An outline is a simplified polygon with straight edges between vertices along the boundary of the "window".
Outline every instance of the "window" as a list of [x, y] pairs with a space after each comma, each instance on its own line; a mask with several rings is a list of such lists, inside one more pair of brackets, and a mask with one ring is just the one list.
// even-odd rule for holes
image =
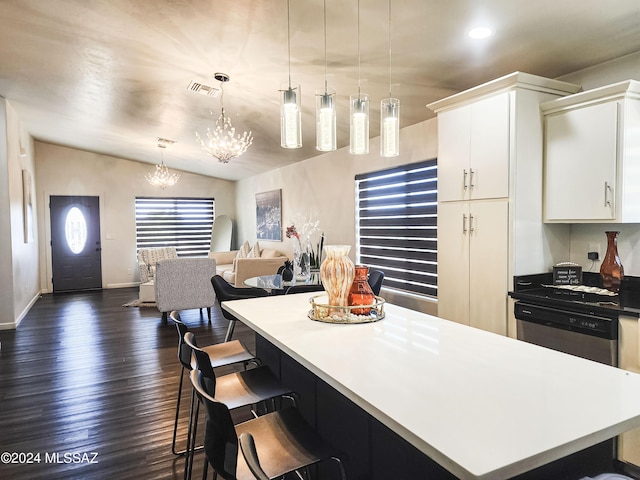
[[356, 228], [357, 262], [383, 271], [385, 275], [385, 287], [426, 295], [437, 296], [437, 158], [421, 162], [356, 176]]
[[213, 198], [172, 198], [136, 197], [135, 202], [136, 228], [136, 236], [137, 248], [176, 247], [178, 256], [183, 257], [190, 257], [207, 256], [210, 248], [211, 234], [215, 211], [215, 203]]

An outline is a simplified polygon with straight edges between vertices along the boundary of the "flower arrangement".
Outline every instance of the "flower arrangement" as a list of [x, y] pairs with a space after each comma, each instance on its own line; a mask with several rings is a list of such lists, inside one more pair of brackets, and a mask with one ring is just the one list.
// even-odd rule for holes
[[[310, 266], [313, 270], [319, 268], [322, 256], [322, 252], [324, 241], [324, 234], [321, 233], [320, 238], [314, 248], [311, 239], [312, 235], [320, 232], [318, 220], [312, 220], [311, 217], [305, 218], [299, 214], [294, 217], [291, 225], [286, 228], [286, 238], [296, 238], [296, 243], [294, 246], [294, 251], [308, 253]], [[295, 225], [301, 225], [300, 229]]]

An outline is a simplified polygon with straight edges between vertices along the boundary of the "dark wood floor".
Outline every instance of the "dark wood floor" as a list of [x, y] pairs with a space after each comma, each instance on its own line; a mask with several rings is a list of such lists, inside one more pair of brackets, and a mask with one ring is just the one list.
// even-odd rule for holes
[[[163, 324], [156, 308], [126, 308], [123, 304], [138, 297], [136, 287], [80, 293], [43, 295], [15, 331], [0, 331], [0, 452], [16, 452], [13, 458], [17, 463], [0, 462], [0, 479], [57, 479], [182, 479], [183, 459], [171, 454], [171, 441], [180, 368], [177, 358], [177, 333], [173, 323]], [[195, 334], [201, 345], [222, 341], [228, 324], [217, 306], [212, 312], [212, 323], [208, 323], [206, 313], [195, 310], [181, 312], [183, 320]], [[255, 342], [252, 332], [242, 325], [237, 325], [234, 336], [253, 351]], [[198, 454], [194, 468], [194, 478], [200, 478], [203, 454]], [[188, 406], [190, 386], [185, 376], [186, 387], [182, 404]], [[180, 431], [184, 432], [188, 411], [184, 408]], [[179, 439], [179, 447], [185, 446], [183, 434]]]

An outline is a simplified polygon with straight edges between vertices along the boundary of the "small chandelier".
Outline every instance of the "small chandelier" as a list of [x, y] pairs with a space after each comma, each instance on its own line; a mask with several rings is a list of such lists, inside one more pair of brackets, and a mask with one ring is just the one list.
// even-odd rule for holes
[[236, 135], [235, 130], [229, 118], [225, 116], [225, 112], [223, 102], [223, 84], [230, 80], [229, 75], [222, 73], [215, 73], [214, 78], [221, 82], [221, 92], [220, 97], [221, 109], [221, 113], [216, 121], [215, 130], [207, 129], [207, 142], [203, 140], [197, 131], [195, 133], [196, 138], [205, 152], [211, 156], [216, 158], [222, 163], [228, 163], [230, 159], [238, 157], [243, 154], [252, 143], [253, 139], [251, 131]]
[[165, 166], [163, 158], [163, 150], [167, 146], [158, 142], [158, 148], [160, 148], [161, 156], [161, 163], [155, 166], [155, 172], [152, 174], [148, 172], [145, 176], [146, 180], [153, 186], [159, 187], [162, 189], [173, 186], [177, 183], [181, 175], [177, 173], [170, 173], [169, 169]]

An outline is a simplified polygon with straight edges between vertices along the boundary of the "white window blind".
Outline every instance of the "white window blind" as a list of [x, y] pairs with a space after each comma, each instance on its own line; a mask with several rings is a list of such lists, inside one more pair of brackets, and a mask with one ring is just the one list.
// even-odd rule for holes
[[135, 197], [136, 233], [137, 248], [175, 247], [179, 257], [192, 257], [207, 256], [210, 248], [212, 226], [215, 215], [215, 202], [213, 198], [183, 198]]
[[385, 272], [384, 287], [437, 297], [437, 158], [421, 162], [356, 176], [356, 226], [357, 262]]

